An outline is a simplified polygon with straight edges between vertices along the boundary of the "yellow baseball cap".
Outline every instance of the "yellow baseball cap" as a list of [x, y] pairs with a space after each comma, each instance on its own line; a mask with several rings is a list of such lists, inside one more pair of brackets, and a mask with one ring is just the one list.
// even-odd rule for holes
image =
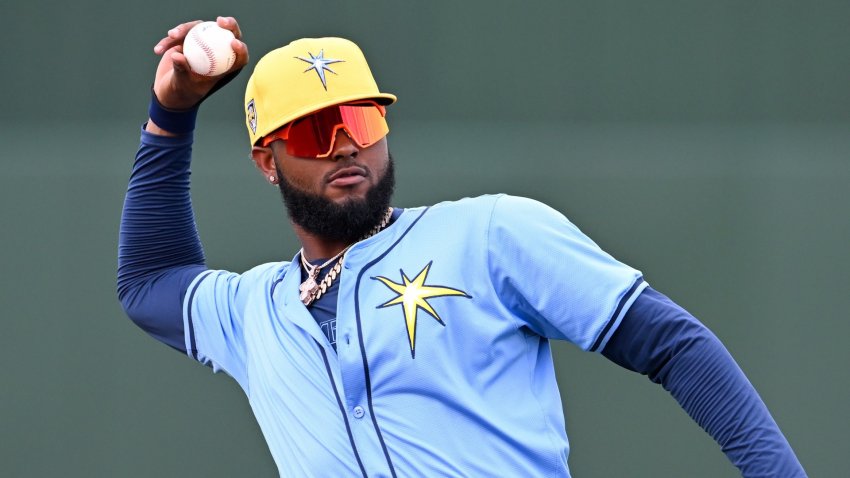
[[382, 105], [389, 105], [397, 100], [396, 96], [379, 91], [362, 51], [354, 42], [340, 38], [329, 37], [300, 39], [268, 53], [259, 60], [248, 82], [245, 95], [246, 122], [251, 144], [256, 145], [259, 139], [291, 121], [329, 106], [360, 100], [371, 99]]

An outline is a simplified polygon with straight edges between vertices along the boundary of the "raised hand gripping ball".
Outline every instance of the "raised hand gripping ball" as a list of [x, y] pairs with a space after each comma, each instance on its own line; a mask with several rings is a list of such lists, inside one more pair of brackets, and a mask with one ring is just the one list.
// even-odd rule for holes
[[187, 60], [191, 69], [198, 74], [206, 76], [216, 76], [221, 75], [228, 71], [235, 61], [235, 53], [230, 45], [234, 37], [232, 32], [218, 26], [214, 21], [200, 23], [192, 28], [187, 35], [183, 44], [183, 53]]

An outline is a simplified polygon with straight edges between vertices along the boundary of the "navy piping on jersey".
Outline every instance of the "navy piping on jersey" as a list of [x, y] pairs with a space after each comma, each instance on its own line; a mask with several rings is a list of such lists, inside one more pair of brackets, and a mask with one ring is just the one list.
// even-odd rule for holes
[[626, 303], [631, 299], [637, 289], [644, 281], [643, 277], [639, 277], [619, 302], [614, 312], [592, 346], [590, 350], [594, 352], [597, 351], [609, 331], [616, 321]]
[[190, 356], [196, 360], [198, 360], [198, 353], [194, 331], [192, 312], [192, 303], [195, 293], [203, 280], [213, 272], [208, 270], [207, 272], [203, 273], [201, 277], [196, 280], [195, 284], [190, 293], [187, 303], [188, 331], [190, 342], [190, 350], [187, 351]]
[[275, 280], [270, 288], [270, 297], [273, 301], [273, 295], [276, 288], [278, 284], [279, 284], [283, 281], [285, 277], [285, 272], [284, 275], [279, 278], [280, 279]]
[[364, 266], [359, 273], [355, 285], [355, 315], [357, 327], [358, 337], [364, 371], [364, 377], [367, 395], [367, 404], [371, 418], [393, 478], [398, 478], [395, 471], [373, 409], [370, 374], [363, 336], [359, 302], [359, 286], [363, 276], [368, 269], [383, 259], [397, 245], [425, 214], [431, 208], [428, 207], [417, 217], [391, 246], [376, 258]]
[[346, 410], [342, 402], [335, 383], [329, 363], [325, 349], [319, 342], [314, 339], [319, 350], [320, 350], [329, 379], [343, 419], [351, 446], [359, 467], [364, 478], [368, 478], [368, 476], [363, 465], [355, 444], [348, 419]]

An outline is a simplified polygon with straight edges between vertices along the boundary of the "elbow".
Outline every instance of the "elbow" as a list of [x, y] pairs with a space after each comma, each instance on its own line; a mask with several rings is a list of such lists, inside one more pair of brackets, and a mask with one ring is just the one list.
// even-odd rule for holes
[[143, 292], [147, 281], [142, 277], [128, 277], [128, 274], [119, 268], [116, 283], [116, 291], [118, 300], [121, 305], [124, 312], [129, 318], [138, 324], [141, 316], [141, 305]]
[[134, 323], [144, 330], [149, 332], [150, 327], [149, 306], [145, 305], [146, 294], [144, 293], [145, 287], [145, 281], [123, 281], [119, 278], [117, 286], [117, 293], [118, 299], [126, 316]]
[[185, 290], [183, 283], [188, 280], [193, 271], [174, 271], [170, 274], [157, 274], [123, 282], [119, 281], [118, 288], [118, 298], [127, 317], [137, 326], [154, 338], [177, 350], [185, 352], [184, 327], [183, 321], [182, 300]]
[[201, 273], [207, 269], [202, 265], [193, 265], [173, 268], [150, 274], [141, 274], [131, 277], [119, 274], [117, 289], [118, 298], [126, 314], [136, 325], [155, 338], [179, 350], [184, 350], [183, 300], [190, 283]]

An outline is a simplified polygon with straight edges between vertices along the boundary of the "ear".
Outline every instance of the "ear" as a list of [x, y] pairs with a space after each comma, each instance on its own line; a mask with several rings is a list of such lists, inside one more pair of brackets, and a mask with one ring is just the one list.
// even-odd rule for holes
[[278, 180], [277, 175], [277, 170], [273, 152], [270, 147], [253, 146], [251, 153], [251, 157], [257, 168], [263, 175], [267, 181], [271, 177], [276, 178], [275, 182]]

